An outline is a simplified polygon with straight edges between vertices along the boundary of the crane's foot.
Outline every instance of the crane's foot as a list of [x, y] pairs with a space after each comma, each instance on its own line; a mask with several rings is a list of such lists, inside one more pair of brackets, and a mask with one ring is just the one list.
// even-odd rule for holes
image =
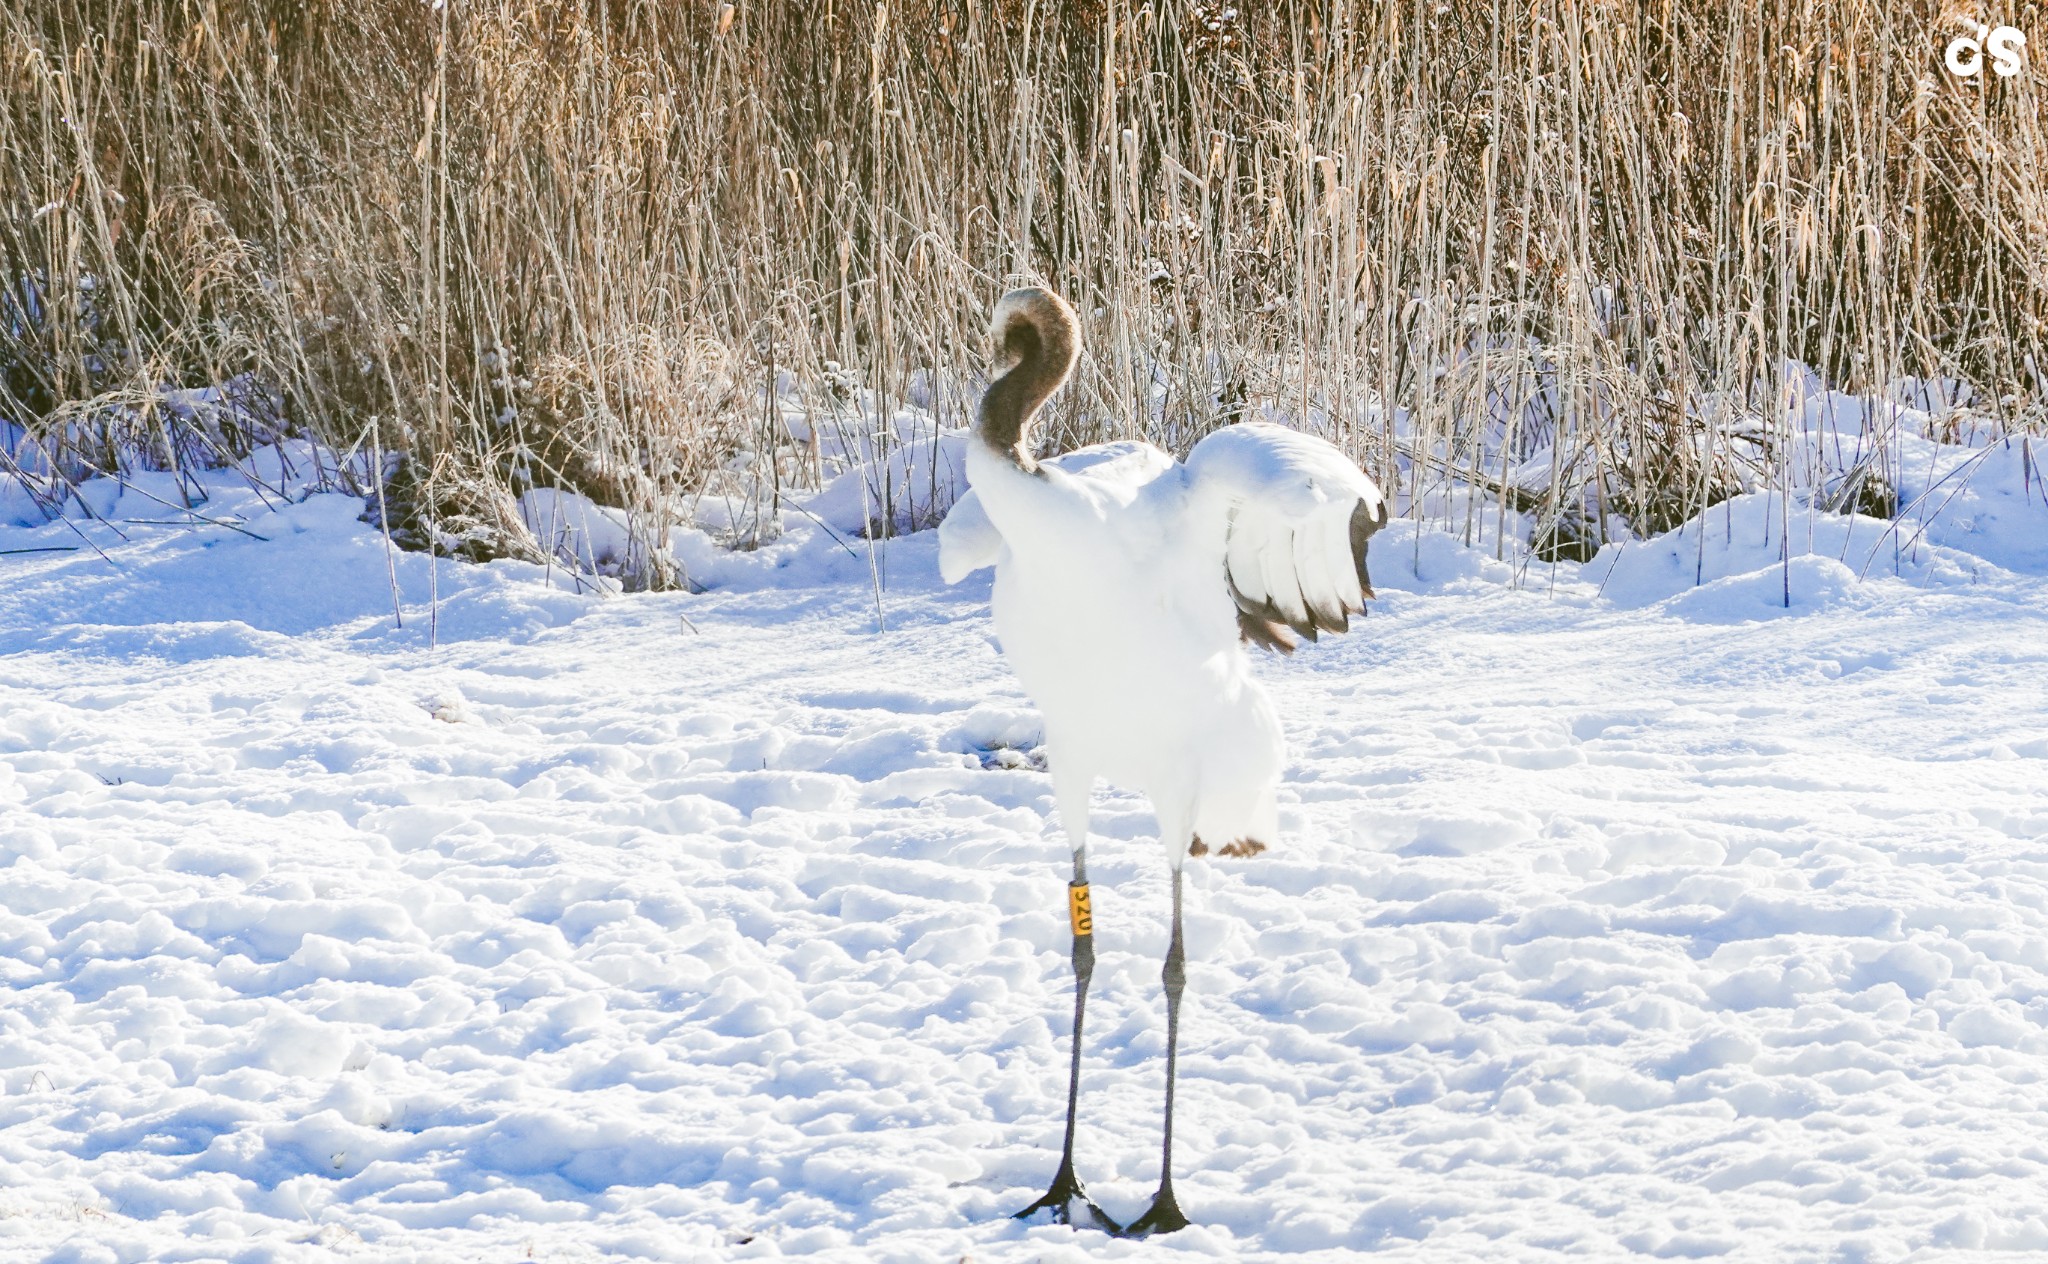
[[1027, 1219], [1043, 1211], [1050, 1211], [1053, 1223], [1069, 1225], [1076, 1228], [1094, 1227], [1112, 1235], [1123, 1233], [1122, 1227], [1090, 1200], [1069, 1159], [1063, 1162], [1046, 1194], [1028, 1207], [1013, 1216], [1017, 1219]]
[[1171, 1183], [1161, 1185], [1150, 1208], [1123, 1231], [1125, 1237], [1142, 1237], [1173, 1232], [1186, 1227], [1190, 1223], [1179, 1208]]

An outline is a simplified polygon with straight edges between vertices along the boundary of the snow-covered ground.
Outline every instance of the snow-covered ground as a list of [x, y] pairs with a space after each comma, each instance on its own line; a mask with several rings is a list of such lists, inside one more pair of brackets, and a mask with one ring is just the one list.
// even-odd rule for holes
[[[705, 595], [579, 596], [532, 567], [392, 557], [345, 496], [279, 503], [220, 476], [205, 512], [246, 529], [66, 522], [1, 530], [0, 563], [0, 1260], [1040, 1260], [1387, 1256], [1414, 1260], [1705, 1257], [1762, 1261], [2048, 1257], [2048, 512], [2030, 467], [1994, 450], [1929, 530], [1795, 511], [1760, 493], [1551, 579], [1398, 521], [1373, 546], [1382, 599], [1357, 631], [1263, 668], [1290, 725], [1282, 846], [1253, 861], [1193, 863], [1177, 1185], [1196, 1228], [1141, 1244], [1006, 1218], [1042, 1190], [1058, 1153], [1069, 1002], [1062, 843], [1031, 747], [1035, 720], [989, 640], [986, 577], [941, 589], [930, 533], [889, 542], [871, 576], [866, 547], [799, 531], [755, 555], [696, 559]], [[1143, 801], [1099, 790], [1093, 866], [1099, 952], [1085, 1058], [1081, 1171], [1111, 1213], [1134, 1215], [1156, 1183], [1166, 874]], [[178, 516], [113, 489], [96, 507], [112, 519]]]

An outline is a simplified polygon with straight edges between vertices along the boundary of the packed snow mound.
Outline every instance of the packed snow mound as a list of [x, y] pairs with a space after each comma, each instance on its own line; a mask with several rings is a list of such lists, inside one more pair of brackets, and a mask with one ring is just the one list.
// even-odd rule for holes
[[522, 521], [546, 553], [575, 563], [590, 575], [613, 573], [636, 565], [646, 549], [637, 537], [630, 517], [622, 510], [601, 505], [586, 495], [562, 489], [538, 488], [525, 492], [518, 500]]
[[390, 545], [376, 524], [376, 501], [332, 490], [340, 480], [332, 453], [295, 440], [259, 450], [241, 466], [179, 475], [146, 471], [86, 480], [68, 500], [65, 514], [0, 531], [0, 580], [8, 622], [0, 632], [0, 654], [15, 648], [141, 656], [162, 660], [273, 653], [286, 638], [320, 636], [398, 645], [534, 635], [579, 617], [591, 608], [590, 587], [559, 570], [510, 561], [452, 567]]
[[1368, 567], [1375, 591], [1419, 594], [1471, 591], [1514, 584], [1518, 569], [1510, 562], [1495, 558], [1483, 545], [1467, 546], [1456, 536], [1404, 519], [1393, 519], [1371, 538], [1368, 548]]
[[[1998, 440], [1973, 449], [1918, 440], [1906, 443], [1900, 483], [1905, 519], [1919, 528], [1917, 538], [1968, 555], [2018, 574], [2048, 575], [2048, 476], [2048, 440], [2037, 437]], [[1910, 528], [1900, 548], [1909, 554], [1917, 539]]]
[[1969, 586], [2012, 575], [2048, 576], [2048, 496], [2028, 442], [2005, 441], [1974, 450], [1921, 444], [1911, 479], [1901, 478], [1902, 513], [1894, 520], [1819, 509], [1811, 498], [1771, 491], [1734, 496], [1673, 531], [1649, 540], [1609, 544], [1577, 573], [1613, 605], [1633, 609], [1664, 603], [1668, 613], [1709, 622], [1811, 612], [1854, 597], [1860, 580], [1894, 578], [1919, 587]]
[[[1579, 580], [1599, 586], [1600, 595], [1616, 606], [1633, 609], [1665, 602], [1670, 613], [1714, 622], [1813, 611], [1852, 597], [1860, 579], [1872, 575], [1895, 576], [1920, 585], [1966, 585], [2005, 570], [1970, 552], [1928, 543], [1923, 524], [1907, 519], [1897, 523], [1856, 515], [1817, 513], [1789, 506], [1780, 492], [1737, 496], [1662, 537], [1608, 545], [1579, 571]], [[2048, 529], [2048, 512], [2041, 512], [2041, 526]]]
[[846, 534], [877, 534], [876, 525], [887, 522], [895, 532], [917, 531], [936, 526], [967, 488], [965, 431], [945, 431], [921, 442], [914, 440], [894, 447], [878, 461], [870, 461], [837, 477], [803, 501], [804, 508], [817, 519]]

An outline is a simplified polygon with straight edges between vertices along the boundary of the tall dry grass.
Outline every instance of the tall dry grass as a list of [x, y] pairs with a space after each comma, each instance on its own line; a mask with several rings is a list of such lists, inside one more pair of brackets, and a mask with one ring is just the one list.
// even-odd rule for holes
[[[1967, 382], [1976, 420], [2018, 430], [2040, 425], [2048, 267], [2048, 168], [2038, 54], [2021, 77], [1955, 80], [1939, 56], [1968, 13], [1874, 0], [1465, 0], [1416, 8], [1348, 3], [744, 0], [354, 0], [45, 0], [1, 14], [0, 415], [27, 429], [66, 477], [137, 459], [176, 468], [252, 440], [163, 405], [167, 389], [233, 381], [338, 450], [402, 456], [385, 508], [400, 536], [471, 554], [540, 554], [513, 501], [528, 486], [566, 485], [628, 509], [642, 538], [631, 583], [675, 583], [665, 526], [741, 452], [772, 497], [819, 474], [768, 402], [767, 386], [784, 374], [833, 416], [866, 390], [885, 408], [915, 390], [950, 424], [969, 413], [990, 304], [1012, 279], [1042, 279], [1072, 297], [1088, 325], [1082, 369], [1054, 416], [1052, 445], [1137, 433], [1177, 448], [1250, 409], [1276, 408], [1340, 438], [1383, 479], [1473, 530], [1528, 510], [1540, 549], [1568, 552], [1619, 514], [1642, 533], [1681, 521], [1781, 453], [1788, 360], [1866, 394], [1904, 377]], [[1456, 479], [1495, 497], [1429, 500], [1429, 487]], [[1996, 16], [2048, 34], [2034, 4]]]

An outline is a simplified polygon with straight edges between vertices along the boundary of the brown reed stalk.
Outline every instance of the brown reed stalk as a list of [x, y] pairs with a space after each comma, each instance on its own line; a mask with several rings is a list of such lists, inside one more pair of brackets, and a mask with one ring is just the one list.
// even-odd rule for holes
[[[1460, 0], [1418, 11], [1340, 0], [1269, 6], [1204, 0], [824, 0], [477, 0], [473, 3], [47, 0], [0, 13], [0, 351], [0, 415], [39, 440], [64, 478], [139, 459], [170, 466], [231, 456], [152, 404], [166, 389], [245, 379], [282, 399], [285, 422], [342, 449], [403, 454], [390, 508], [401, 539], [479, 556], [544, 554], [514, 500], [532, 486], [574, 487], [630, 513], [635, 586], [681, 583], [666, 531], [702, 493], [772, 506], [830, 472], [763, 395], [786, 370], [805, 410], [868, 433], [845, 382], [892, 409], [920, 382], [945, 425], [970, 413], [991, 301], [1020, 278], [1060, 287], [1084, 315], [1087, 354], [1049, 429], [1053, 447], [1136, 434], [1182, 450], [1212, 427], [1268, 410], [1340, 439], [1427, 518], [1472, 537], [1527, 507], [1550, 557], [1580, 521], [1596, 544], [1614, 512], [1637, 534], [1668, 529], [1742, 485], [1787, 483], [1782, 364], [1805, 362], [1842, 390], [1873, 395], [1903, 376], [1967, 383], [1975, 422], [2007, 433], [2042, 429], [2048, 289], [2048, 167], [2039, 75], [1957, 81], [1939, 63], [1957, 15], [1879, 0]], [[1448, 491], [1521, 479], [1489, 513]], [[877, 529], [897, 524], [898, 487], [876, 487]], [[2008, 16], [2048, 44], [2038, 5]]]

